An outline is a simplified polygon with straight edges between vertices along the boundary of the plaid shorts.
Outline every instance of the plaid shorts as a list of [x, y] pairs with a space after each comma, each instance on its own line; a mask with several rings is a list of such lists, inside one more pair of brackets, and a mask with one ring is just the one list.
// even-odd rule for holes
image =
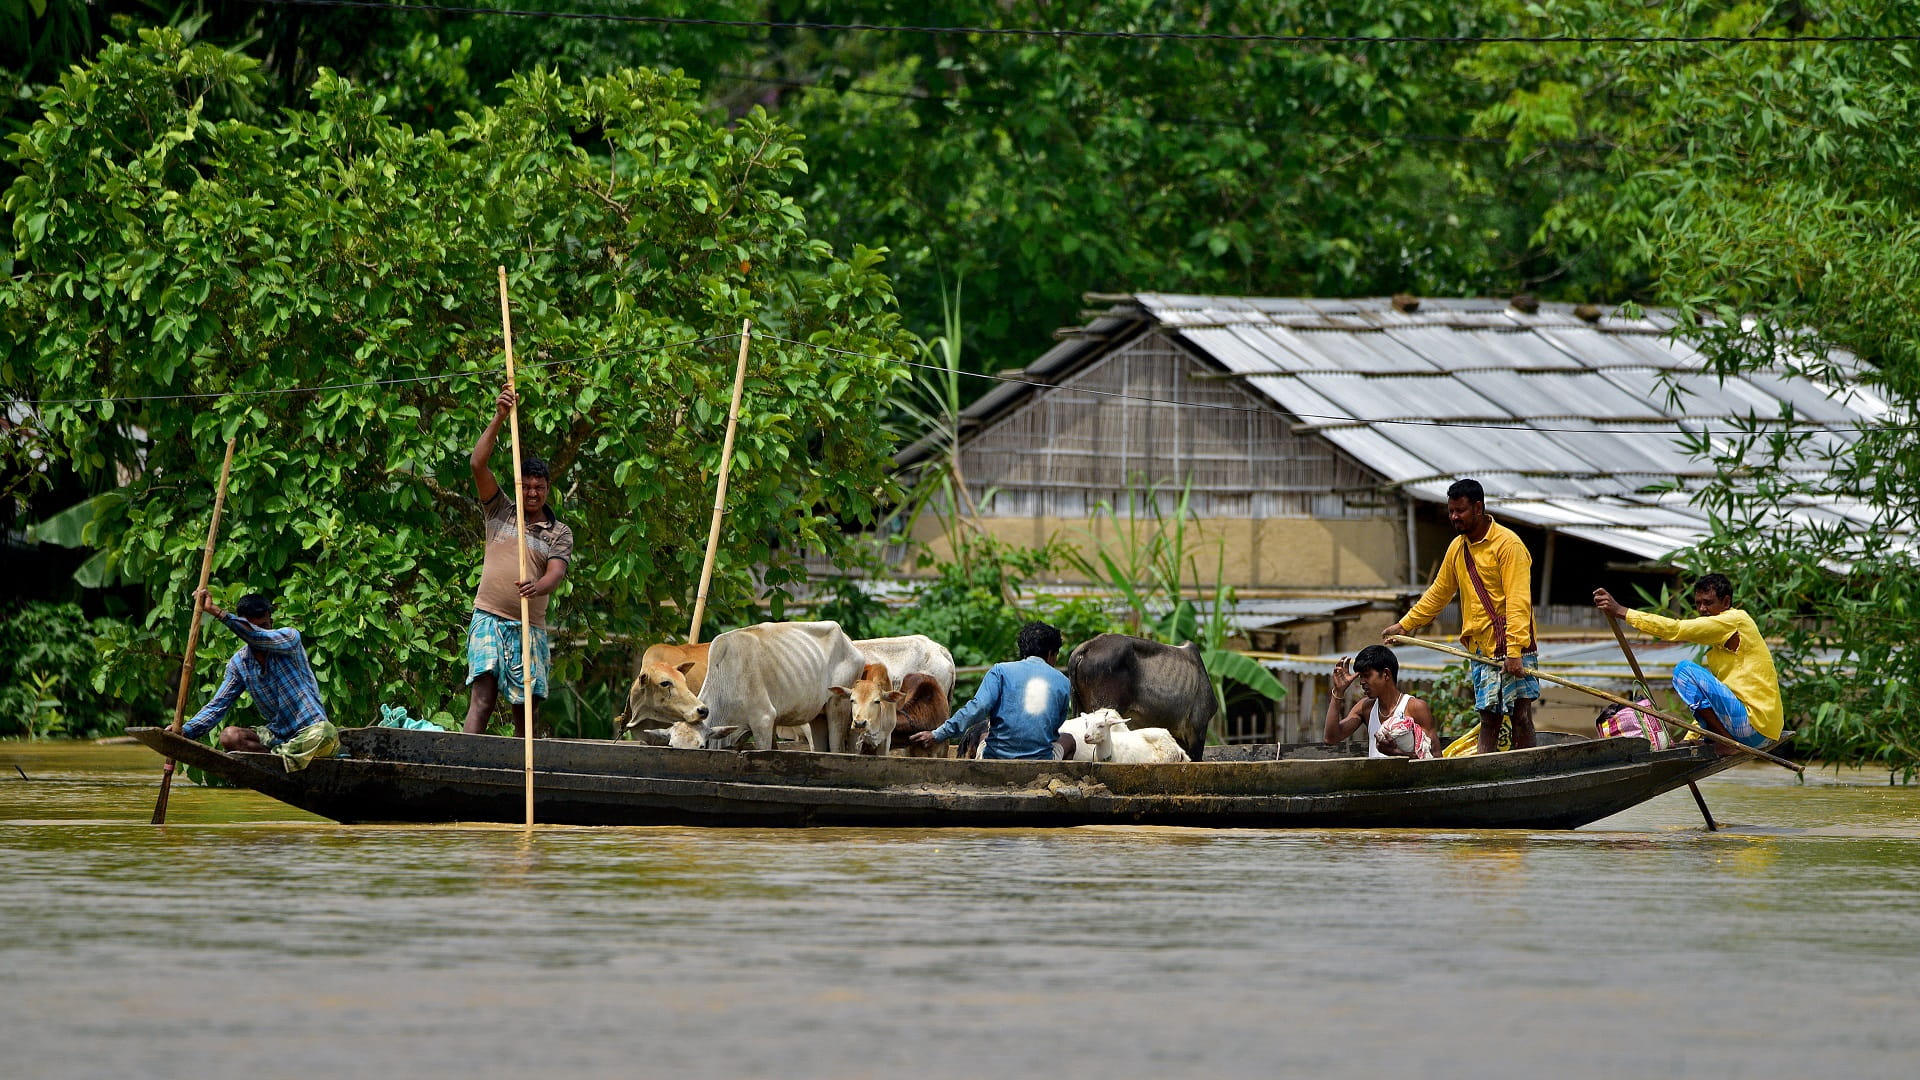
[[[483, 675], [494, 675], [499, 689], [510, 704], [523, 704], [525, 697], [521, 658], [520, 622], [504, 619], [483, 611], [474, 610], [469, 628], [467, 686]], [[532, 642], [533, 696], [542, 701], [548, 696], [549, 654], [549, 636], [546, 628], [535, 626], [531, 632]]]
[[263, 745], [271, 752], [280, 756], [287, 772], [302, 771], [315, 757], [339, 755], [340, 749], [338, 730], [331, 722], [322, 720], [309, 725], [287, 740], [282, 740], [263, 724], [253, 729]]
[[[1476, 710], [1484, 712], [1498, 711], [1508, 714], [1519, 699], [1538, 700], [1541, 692], [1538, 677], [1530, 673], [1518, 678], [1506, 677], [1503, 669], [1476, 660], [1470, 663]], [[1529, 652], [1521, 656], [1523, 667], [1530, 670], [1537, 667], [1537, 654]], [[1475, 657], [1485, 656], [1476, 650]], [[1504, 702], [1500, 701], [1504, 692]]]

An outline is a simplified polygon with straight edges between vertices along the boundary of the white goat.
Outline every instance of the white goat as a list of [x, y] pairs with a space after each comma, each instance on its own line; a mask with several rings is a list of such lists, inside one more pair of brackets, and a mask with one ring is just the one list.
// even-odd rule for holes
[[1107, 718], [1094, 714], [1087, 725], [1087, 740], [1093, 746], [1094, 760], [1131, 764], [1173, 763], [1186, 762], [1191, 759], [1165, 728], [1149, 728], [1136, 731], [1127, 728], [1125, 720], [1114, 714]]
[[1095, 745], [1090, 733], [1094, 725], [1124, 729], [1127, 721], [1114, 710], [1103, 708], [1090, 713], [1073, 717], [1062, 723], [1058, 733], [1071, 736], [1074, 742], [1074, 753], [1065, 760], [1093, 762], [1101, 759], [1097, 756]]

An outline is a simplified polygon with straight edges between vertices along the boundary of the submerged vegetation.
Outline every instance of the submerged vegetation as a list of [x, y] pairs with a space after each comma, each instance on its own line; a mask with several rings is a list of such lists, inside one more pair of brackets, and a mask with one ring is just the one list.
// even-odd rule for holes
[[31, 739], [58, 737], [94, 737], [119, 733], [131, 716], [150, 721], [158, 715], [162, 689], [157, 684], [143, 701], [125, 703], [102, 691], [95, 681], [103, 650], [121, 628], [113, 619], [85, 617], [78, 604], [31, 602], [0, 609], [0, 736], [19, 736]]

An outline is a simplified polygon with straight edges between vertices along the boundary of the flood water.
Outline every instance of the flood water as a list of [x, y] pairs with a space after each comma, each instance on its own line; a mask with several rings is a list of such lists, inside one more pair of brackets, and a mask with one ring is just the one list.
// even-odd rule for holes
[[1884, 774], [1808, 776], [1744, 766], [1702, 785], [1726, 832], [1706, 834], [1684, 789], [1579, 832], [1243, 832], [1140, 828], [1009, 831], [702, 830], [335, 826], [250, 793], [175, 784], [167, 827], [148, 826], [160, 768], [145, 748], [0, 744], [0, 1074], [8, 1077], [557, 1076], [835, 1077], [1180, 1076], [1912, 1077], [1920, 1068], [1920, 787], [1886, 787]]

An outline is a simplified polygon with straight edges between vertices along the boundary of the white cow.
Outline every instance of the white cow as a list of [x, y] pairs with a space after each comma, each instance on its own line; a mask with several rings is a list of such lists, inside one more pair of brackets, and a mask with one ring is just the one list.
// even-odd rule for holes
[[882, 664], [887, 668], [891, 682], [891, 689], [898, 690], [907, 674], [923, 673], [933, 677], [939, 684], [943, 693], [951, 700], [956, 674], [955, 663], [949, 649], [925, 635], [907, 635], [894, 637], [855, 640], [854, 644], [868, 663]]
[[752, 733], [756, 749], [771, 749], [776, 725], [809, 725], [812, 748], [843, 753], [848, 736], [847, 723], [829, 721], [830, 686], [849, 686], [858, 679], [865, 662], [853, 642], [835, 621], [764, 623], [724, 633], [713, 640], [702, 696], [713, 724], [744, 724]]

